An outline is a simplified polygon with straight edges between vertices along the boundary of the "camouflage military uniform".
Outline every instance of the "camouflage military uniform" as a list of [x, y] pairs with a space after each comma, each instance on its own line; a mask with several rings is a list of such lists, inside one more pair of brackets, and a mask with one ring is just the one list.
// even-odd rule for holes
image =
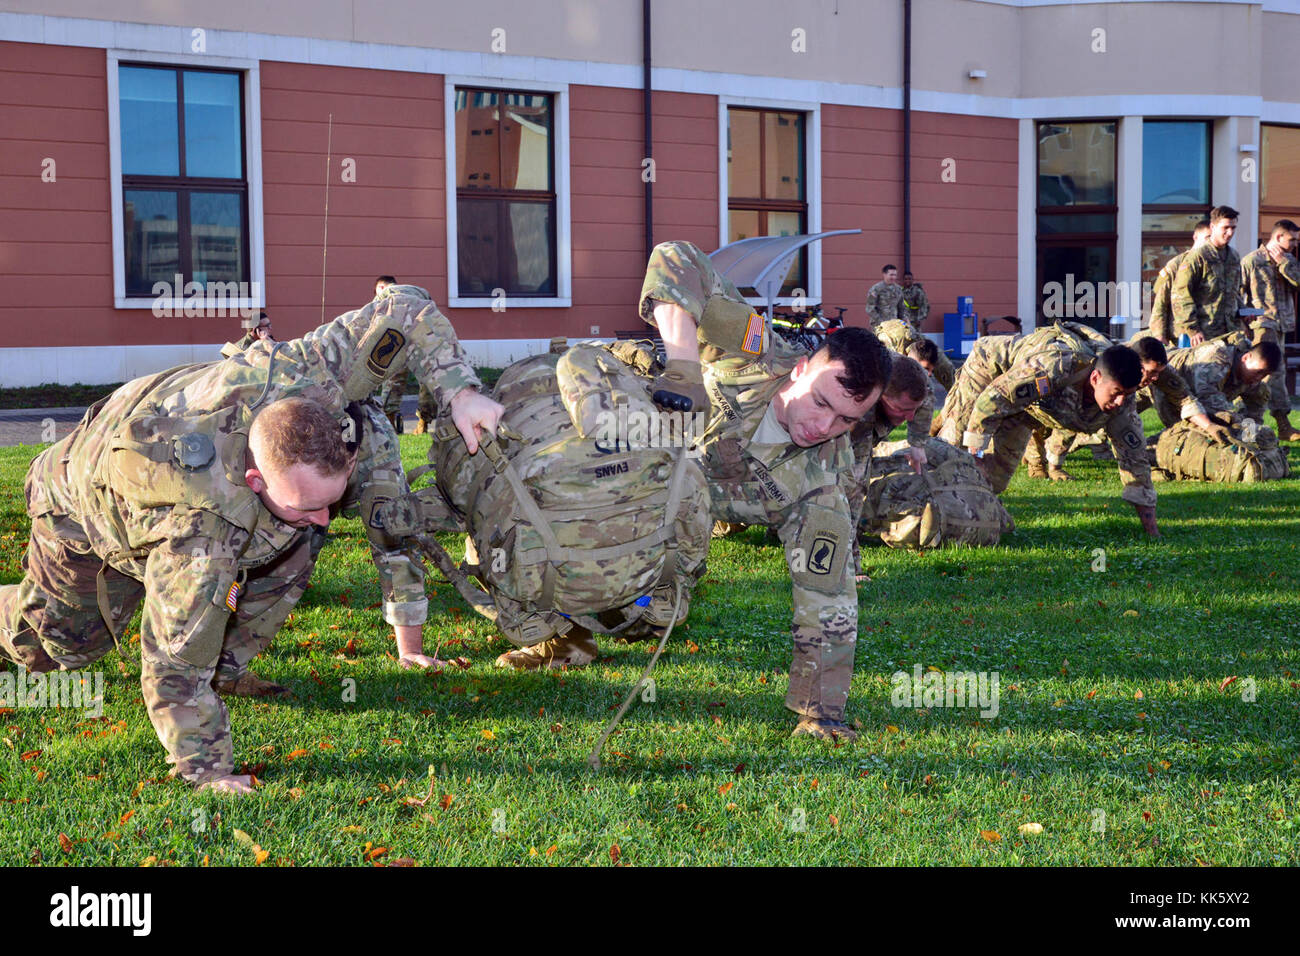
[[[908, 323], [900, 319], [886, 321], [874, 326], [872, 330], [888, 348], [900, 354], [906, 355], [908, 349], [918, 342], [926, 340], [925, 336]], [[933, 372], [933, 377], [946, 389], [951, 389], [955, 376], [954, 367], [941, 348], [938, 361]]]
[[[0, 588], [0, 654], [34, 672], [80, 668], [104, 656], [140, 601], [144, 602], [141, 632], [142, 695], [151, 720], [179, 776], [197, 781], [234, 772], [227, 710], [211, 685], [215, 679], [232, 678], [270, 642], [304, 590], [323, 537], [318, 530], [296, 528], [275, 518], [243, 480], [248, 434], [255, 407], [294, 395], [317, 401], [340, 416], [341, 427], [360, 425], [358, 462], [340, 507], [360, 506], [381, 578], [389, 624], [420, 625], [427, 615], [423, 568], [411, 547], [385, 533], [376, 508], [407, 491], [395, 437], [375, 406], [362, 402], [382, 380], [414, 367], [445, 404], [462, 389], [479, 385], [448, 323], [423, 291], [405, 286], [404, 292], [349, 313], [295, 341], [259, 344], [223, 362], [181, 367], [128, 383], [93, 407], [73, 432], [38, 456], [29, 469], [25, 488], [33, 531], [22, 583]], [[190, 453], [172, 443], [179, 436], [190, 436]]]
[[911, 286], [903, 288], [897, 309], [897, 318], [906, 322], [914, 329], [919, 331], [923, 323], [928, 316], [930, 308], [928, 297], [920, 283], [913, 282]]
[[1240, 329], [1240, 323], [1237, 317], [1238, 295], [1241, 282], [1239, 256], [1231, 246], [1218, 247], [1206, 240], [1185, 253], [1172, 284], [1171, 303], [1175, 338], [1200, 332], [1208, 340]]
[[1172, 286], [1180, 265], [1187, 253], [1183, 252], [1171, 257], [1159, 271], [1153, 287], [1152, 311], [1148, 328], [1151, 334], [1167, 344], [1174, 344], [1177, 339], [1174, 333], [1174, 327], [1172, 303]]
[[759, 337], [750, 310], [732, 284], [717, 272], [708, 258], [688, 243], [665, 243], [653, 250], [642, 294], [641, 313], [649, 322], [654, 300], [674, 302], [686, 309], [698, 323], [701, 360], [714, 413], [700, 459], [709, 482], [712, 517], [725, 521], [776, 528], [792, 571], [794, 648], [786, 706], [800, 715], [842, 722], [852, 673], [857, 630], [857, 597], [851, 557], [856, 515], [849, 503], [856, 486], [853, 451], [847, 434], [808, 449], [792, 443], [762, 444], [754, 440], [774, 396], [786, 382], [799, 352], [784, 353], [766, 328]]
[[[1262, 424], [1265, 409], [1269, 403], [1269, 387], [1267, 381], [1246, 387], [1236, 379], [1236, 370], [1239, 357], [1253, 347], [1248, 334], [1210, 340], [1198, 347], [1169, 350], [1169, 367], [1178, 373], [1208, 415], [1224, 412], [1237, 414], [1232, 404], [1238, 397], [1243, 402], [1245, 416]], [[1179, 417], [1159, 393], [1154, 393], [1154, 404], [1165, 425], [1175, 424]]]
[[[1284, 254], [1281, 264], [1273, 264], [1265, 245], [1241, 258], [1241, 304], [1245, 307], [1264, 309], [1266, 314], [1250, 319], [1249, 326], [1255, 344], [1270, 340], [1281, 345], [1296, 327], [1295, 298], [1296, 287], [1300, 287], [1300, 264], [1292, 255]], [[1290, 410], [1290, 397], [1286, 388], [1285, 362], [1267, 380], [1270, 410], [1287, 415]]]
[[882, 280], [871, 287], [866, 297], [866, 312], [873, 327], [878, 323], [893, 319], [900, 318], [903, 291], [901, 286], [897, 284], [891, 284]]
[[1044, 426], [1088, 434], [1104, 428], [1116, 453], [1124, 486], [1122, 498], [1137, 506], [1155, 506], [1156, 499], [1140, 420], [1131, 397], [1116, 412], [1106, 413], [1094, 404], [1088, 380], [1097, 358], [1110, 343], [1092, 330], [1074, 323], [1057, 322], [1022, 337], [992, 336], [977, 339], [946, 402], [941, 437], [953, 445], [984, 452], [990, 484], [999, 495], [1006, 487], [1022, 457], [1036, 422]]

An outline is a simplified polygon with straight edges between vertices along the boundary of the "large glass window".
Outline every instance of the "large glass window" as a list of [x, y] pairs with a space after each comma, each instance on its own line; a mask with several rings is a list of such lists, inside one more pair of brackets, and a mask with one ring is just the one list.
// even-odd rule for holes
[[122, 63], [118, 75], [126, 296], [150, 296], [157, 281], [174, 285], [176, 275], [205, 289], [211, 283], [243, 283], [249, 280], [248, 187], [243, 140], [244, 110], [241, 73], [236, 72]]
[[1300, 223], [1300, 128], [1261, 124], [1260, 210], [1259, 223], [1261, 239], [1266, 241], [1274, 222], [1280, 219], [1290, 219]]
[[1037, 174], [1037, 224], [1038, 324], [1066, 318], [1106, 330], [1112, 309], [1106, 288], [1115, 278], [1116, 204], [1116, 121], [1056, 121], [1038, 123]]
[[[805, 114], [801, 112], [731, 107], [728, 113], [728, 242], [759, 236], [799, 235], [807, 232], [807, 205], [805, 179]], [[791, 295], [796, 288], [807, 290], [807, 259], [804, 251], [792, 267], [781, 290], [781, 295]]]
[[1190, 247], [1192, 231], [1197, 223], [1208, 216], [1210, 204], [1211, 158], [1211, 129], [1208, 121], [1145, 120], [1143, 124], [1143, 150], [1142, 283], [1153, 285], [1160, 270], [1170, 258]]
[[556, 204], [554, 160], [554, 99], [551, 94], [457, 87], [455, 94], [455, 149], [457, 221], [457, 268], [460, 297], [489, 298], [498, 288], [511, 295], [556, 296]]

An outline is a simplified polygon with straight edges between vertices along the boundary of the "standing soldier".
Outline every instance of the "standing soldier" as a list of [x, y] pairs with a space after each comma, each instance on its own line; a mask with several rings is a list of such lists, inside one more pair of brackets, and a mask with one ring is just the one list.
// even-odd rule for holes
[[421, 289], [400, 286], [397, 294], [337, 318], [300, 339], [278, 344], [261, 343], [223, 362], [183, 367], [130, 382], [89, 409], [74, 432], [39, 455], [28, 470], [26, 495], [32, 530], [22, 583], [0, 587], [0, 655], [34, 672], [82, 668], [105, 656], [140, 602], [142, 699], [176, 774], [199, 786], [242, 793], [251, 791], [250, 777], [235, 775], [228, 713], [218, 694], [261, 695], [278, 690], [247, 673], [247, 664], [267, 646], [302, 595], [337, 504], [359, 506], [380, 574], [386, 621], [394, 626], [404, 662], [433, 664], [419, 652], [426, 610], [423, 569], [412, 547], [385, 529], [389, 504], [409, 495], [394, 438], [374, 406], [363, 401], [382, 381], [414, 366], [420, 379], [431, 382], [468, 445], [477, 448], [478, 429], [494, 429], [502, 408], [474, 390], [479, 384], [446, 320]]
[[987, 336], [976, 341], [946, 402], [940, 438], [966, 449], [980, 461], [995, 493], [1002, 494], [1023, 455], [1035, 423], [1085, 434], [1104, 428], [1113, 445], [1124, 485], [1122, 497], [1136, 508], [1144, 529], [1154, 538], [1159, 535], [1156, 519], [1156, 495], [1147, 458], [1142, 425], [1131, 398], [1140, 383], [1142, 372], [1139, 355], [1128, 346], [1114, 345], [1094, 330], [1076, 323], [1058, 322], [1020, 338]]
[[882, 269], [882, 280], [871, 287], [867, 295], [865, 308], [868, 328], [872, 328], [879, 323], [900, 317], [900, 304], [904, 293], [897, 281], [898, 275], [896, 265], [886, 264]]
[[897, 318], [906, 322], [915, 330], [919, 332], [923, 323], [928, 316], [930, 308], [927, 295], [920, 283], [915, 282], [912, 272], [908, 271], [903, 274], [901, 291], [902, 293], [898, 308]]
[[[1249, 320], [1254, 344], [1267, 341], [1281, 345], [1296, 326], [1295, 295], [1300, 283], [1300, 265], [1294, 256], [1299, 228], [1291, 220], [1282, 220], [1275, 223], [1268, 242], [1241, 259], [1241, 295], [1243, 305], [1264, 310], [1264, 314]], [[1300, 432], [1289, 423], [1290, 397], [1286, 388], [1284, 362], [1268, 379], [1269, 407], [1277, 424], [1277, 437], [1284, 441], [1300, 440]]]
[[1190, 251], [1209, 238], [1210, 232], [1210, 221], [1206, 219], [1197, 223], [1192, 234], [1193, 243], [1189, 250], [1175, 255], [1166, 262], [1159, 272], [1153, 287], [1152, 311], [1149, 326], [1149, 332], [1165, 344], [1175, 344], [1177, 339], [1174, 333], [1173, 315], [1171, 294], [1174, 279], [1183, 260]]
[[955, 376], [955, 371], [951, 362], [935, 343], [906, 322], [895, 318], [872, 328], [874, 332], [888, 348], [901, 355], [905, 355], [915, 360], [947, 390], [951, 390]]
[[683, 347], [695, 347], [715, 415], [703, 442], [701, 462], [710, 483], [711, 511], [715, 519], [776, 529], [784, 546], [792, 582], [794, 647], [786, 706], [800, 716], [794, 733], [809, 733], [825, 739], [857, 737], [844, 720], [857, 634], [857, 596], [851, 555], [858, 507], [849, 503], [858, 486], [848, 431], [878, 402], [891, 367], [890, 353], [871, 332], [850, 326], [831, 335], [813, 355], [781, 353], [734, 288], [700, 250], [687, 242], [657, 245], [649, 261], [639, 312], [660, 331], [670, 358]]
[[1186, 253], [1178, 268], [1171, 292], [1171, 302], [1175, 338], [1187, 334], [1193, 346], [1242, 328], [1237, 315], [1238, 295], [1241, 284], [1240, 257], [1229, 244], [1235, 232], [1238, 214], [1234, 208], [1218, 205], [1210, 213], [1210, 238]]

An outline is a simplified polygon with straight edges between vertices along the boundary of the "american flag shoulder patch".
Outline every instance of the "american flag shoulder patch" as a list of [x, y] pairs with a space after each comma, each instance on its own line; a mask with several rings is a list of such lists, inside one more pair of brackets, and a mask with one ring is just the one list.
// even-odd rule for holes
[[231, 612], [237, 611], [237, 602], [242, 590], [238, 582], [233, 582], [230, 587], [225, 598], [225, 604]]
[[764, 334], [764, 318], [756, 312], [751, 313], [741, 345], [741, 350], [749, 354], [758, 355], [762, 354]]
[[1035, 379], [1035, 383], [1039, 396], [1047, 396], [1050, 391], [1050, 379], [1046, 376], [1040, 376]]

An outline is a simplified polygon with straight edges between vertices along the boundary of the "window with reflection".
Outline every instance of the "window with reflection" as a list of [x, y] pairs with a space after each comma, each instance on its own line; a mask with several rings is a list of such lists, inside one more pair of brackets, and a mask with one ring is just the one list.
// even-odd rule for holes
[[465, 297], [491, 297], [498, 288], [511, 295], [556, 296], [557, 233], [554, 164], [554, 98], [552, 94], [458, 87], [455, 92], [455, 156], [457, 219], [457, 251], [459, 295]]
[[1259, 223], [1261, 242], [1266, 241], [1274, 223], [1281, 218], [1300, 222], [1300, 128], [1261, 123], [1260, 164], [1260, 208]]
[[1142, 281], [1153, 285], [1160, 270], [1169, 259], [1191, 247], [1191, 234], [1197, 223], [1207, 217], [1210, 209], [1211, 155], [1211, 130], [1209, 121], [1145, 120], [1143, 124], [1142, 172], [1143, 200], [1142, 227]]
[[1096, 121], [1050, 121], [1037, 123], [1037, 226], [1038, 324], [1064, 319], [1086, 323], [1107, 330], [1110, 316], [1094, 312], [1095, 294], [1085, 297], [1084, 286], [1115, 281], [1117, 121]]
[[[807, 233], [807, 205], [805, 187], [805, 113], [793, 111], [731, 107], [728, 111], [728, 242], [760, 236], [797, 235]], [[781, 290], [782, 295], [792, 295], [796, 288], [807, 290], [807, 259], [804, 250], [792, 267]]]
[[248, 187], [244, 147], [243, 76], [238, 72], [138, 64], [120, 64], [118, 75], [126, 295], [151, 296], [155, 282], [176, 283], [175, 276], [206, 289], [213, 283], [241, 283], [249, 281]]

